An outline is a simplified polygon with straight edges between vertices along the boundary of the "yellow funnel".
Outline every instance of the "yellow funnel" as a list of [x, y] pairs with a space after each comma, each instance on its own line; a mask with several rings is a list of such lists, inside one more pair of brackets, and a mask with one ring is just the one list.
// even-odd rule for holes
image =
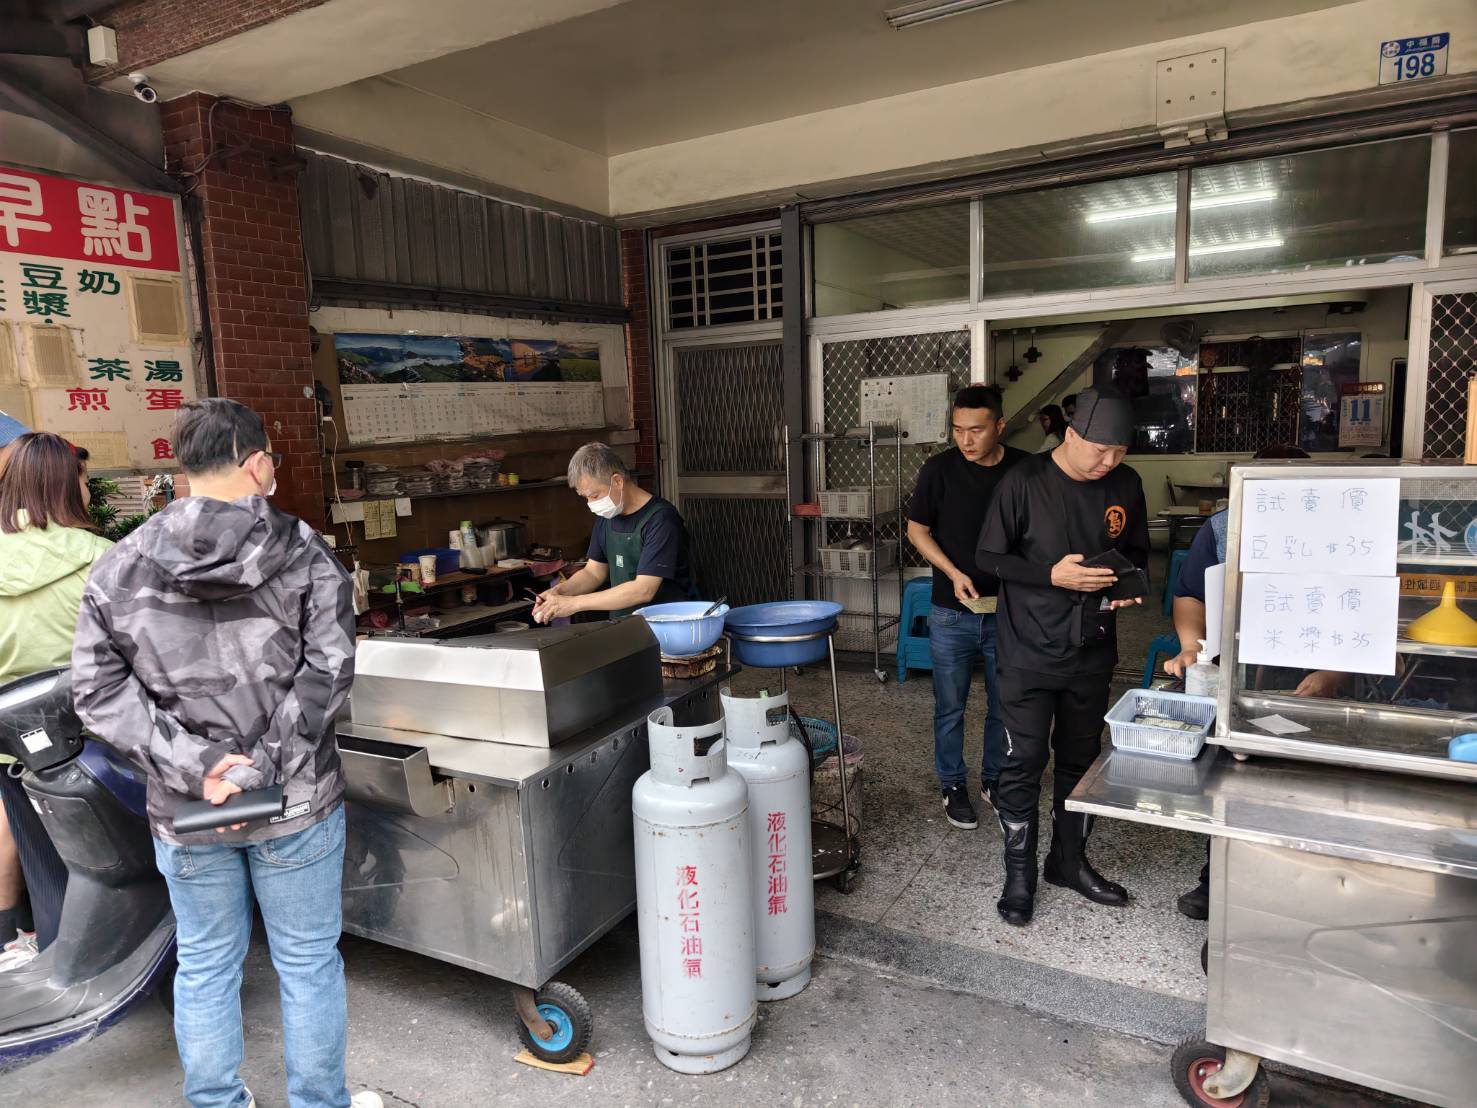
[[1414, 641], [1451, 646], [1477, 646], [1477, 622], [1461, 611], [1456, 604], [1454, 582], [1449, 581], [1444, 584], [1441, 602], [1438, 606], [1410, 623], [1406, 632], [1406, 637]]

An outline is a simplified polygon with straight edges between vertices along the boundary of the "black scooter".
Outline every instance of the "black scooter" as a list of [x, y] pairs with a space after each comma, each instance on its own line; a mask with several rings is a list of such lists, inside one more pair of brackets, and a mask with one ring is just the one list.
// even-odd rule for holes
[[165, 882], [157, 870], [145, 810], [145, 787], [142, 777], [105, 747], [85, 739], [72, 705], [69, 668], [41, 672], [0, 687], [0, 752], [15, 756], [25, 768], [22, 784], [69, 872], [57, 939], [27, 966], [0, 973], [0, 1073], [105, 1031], [154, 991], [171, 1004], [175, 956], [175, 923]]

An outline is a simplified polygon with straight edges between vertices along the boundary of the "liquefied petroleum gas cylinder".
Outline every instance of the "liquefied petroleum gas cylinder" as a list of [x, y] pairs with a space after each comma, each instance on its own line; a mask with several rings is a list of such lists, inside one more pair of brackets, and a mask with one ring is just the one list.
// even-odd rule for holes
[[804, 744], [791, 738], [788, 694], [743, 698], [724, 688], [721, 693], [729, 768], [746, 779], [749, 797], [749, 840], [753, 879], [758, 1000], [781, 1000], [795, 995], [809, 984], [815, 941], [809, 754]]
[[754, 924], [746, 784], [740, 775], [728, 771], [723, 721], [684, 727], [675, 726], [670, 707], [650, 714], [648, 728], [651, 769], [636, 782], [632, 793], [643, 1013], [657, 1059], [670, 1068], [688, 1074], [715, 1073], [745, 1057], [756, 1017]]

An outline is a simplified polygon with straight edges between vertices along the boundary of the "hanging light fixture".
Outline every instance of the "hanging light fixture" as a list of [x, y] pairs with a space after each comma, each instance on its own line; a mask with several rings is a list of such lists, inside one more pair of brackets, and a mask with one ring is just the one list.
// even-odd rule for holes
[[1030, 364], [1033, 364], [1043, 356], [1041, 351], [1035, 346], [1035, 331], [1033, 327], [1030, 332], [1030, 345], [1023, 355], [1024, 359]]
[[884, 11], [884, 18], [895, 29], [905, 29], [952, 16], [1009, 3], [1014, 0], [915, 0]]
[[1006, 371], [1006, 377], [1013, 383], [1019, 380], [1024, 373], [1016, 362], [1016, 331], [1012, 329], [1011, 334], [1012, 348], [1011, 363]]

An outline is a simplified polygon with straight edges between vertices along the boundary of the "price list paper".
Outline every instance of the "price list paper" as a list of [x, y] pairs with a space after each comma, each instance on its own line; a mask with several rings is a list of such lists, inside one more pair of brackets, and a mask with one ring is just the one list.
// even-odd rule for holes
[[1346, 576], [1319, 572], [1312, 574], [1249, 574], [1243, 575], [1239, 658], [1240, 662], [1302, 669], [1389, 675], [1395, 674], [1398, 621], [1399, 577]]
[[1247, 480], [1242, 487], [1240, 562], [1242, 575], [1238, 656], [1241, 662], [1303, 669], [1394, 675], [1398, 629], [1399, 578], [1396, 574], [1399, 500], [1399, 480], [1369, 479]]

